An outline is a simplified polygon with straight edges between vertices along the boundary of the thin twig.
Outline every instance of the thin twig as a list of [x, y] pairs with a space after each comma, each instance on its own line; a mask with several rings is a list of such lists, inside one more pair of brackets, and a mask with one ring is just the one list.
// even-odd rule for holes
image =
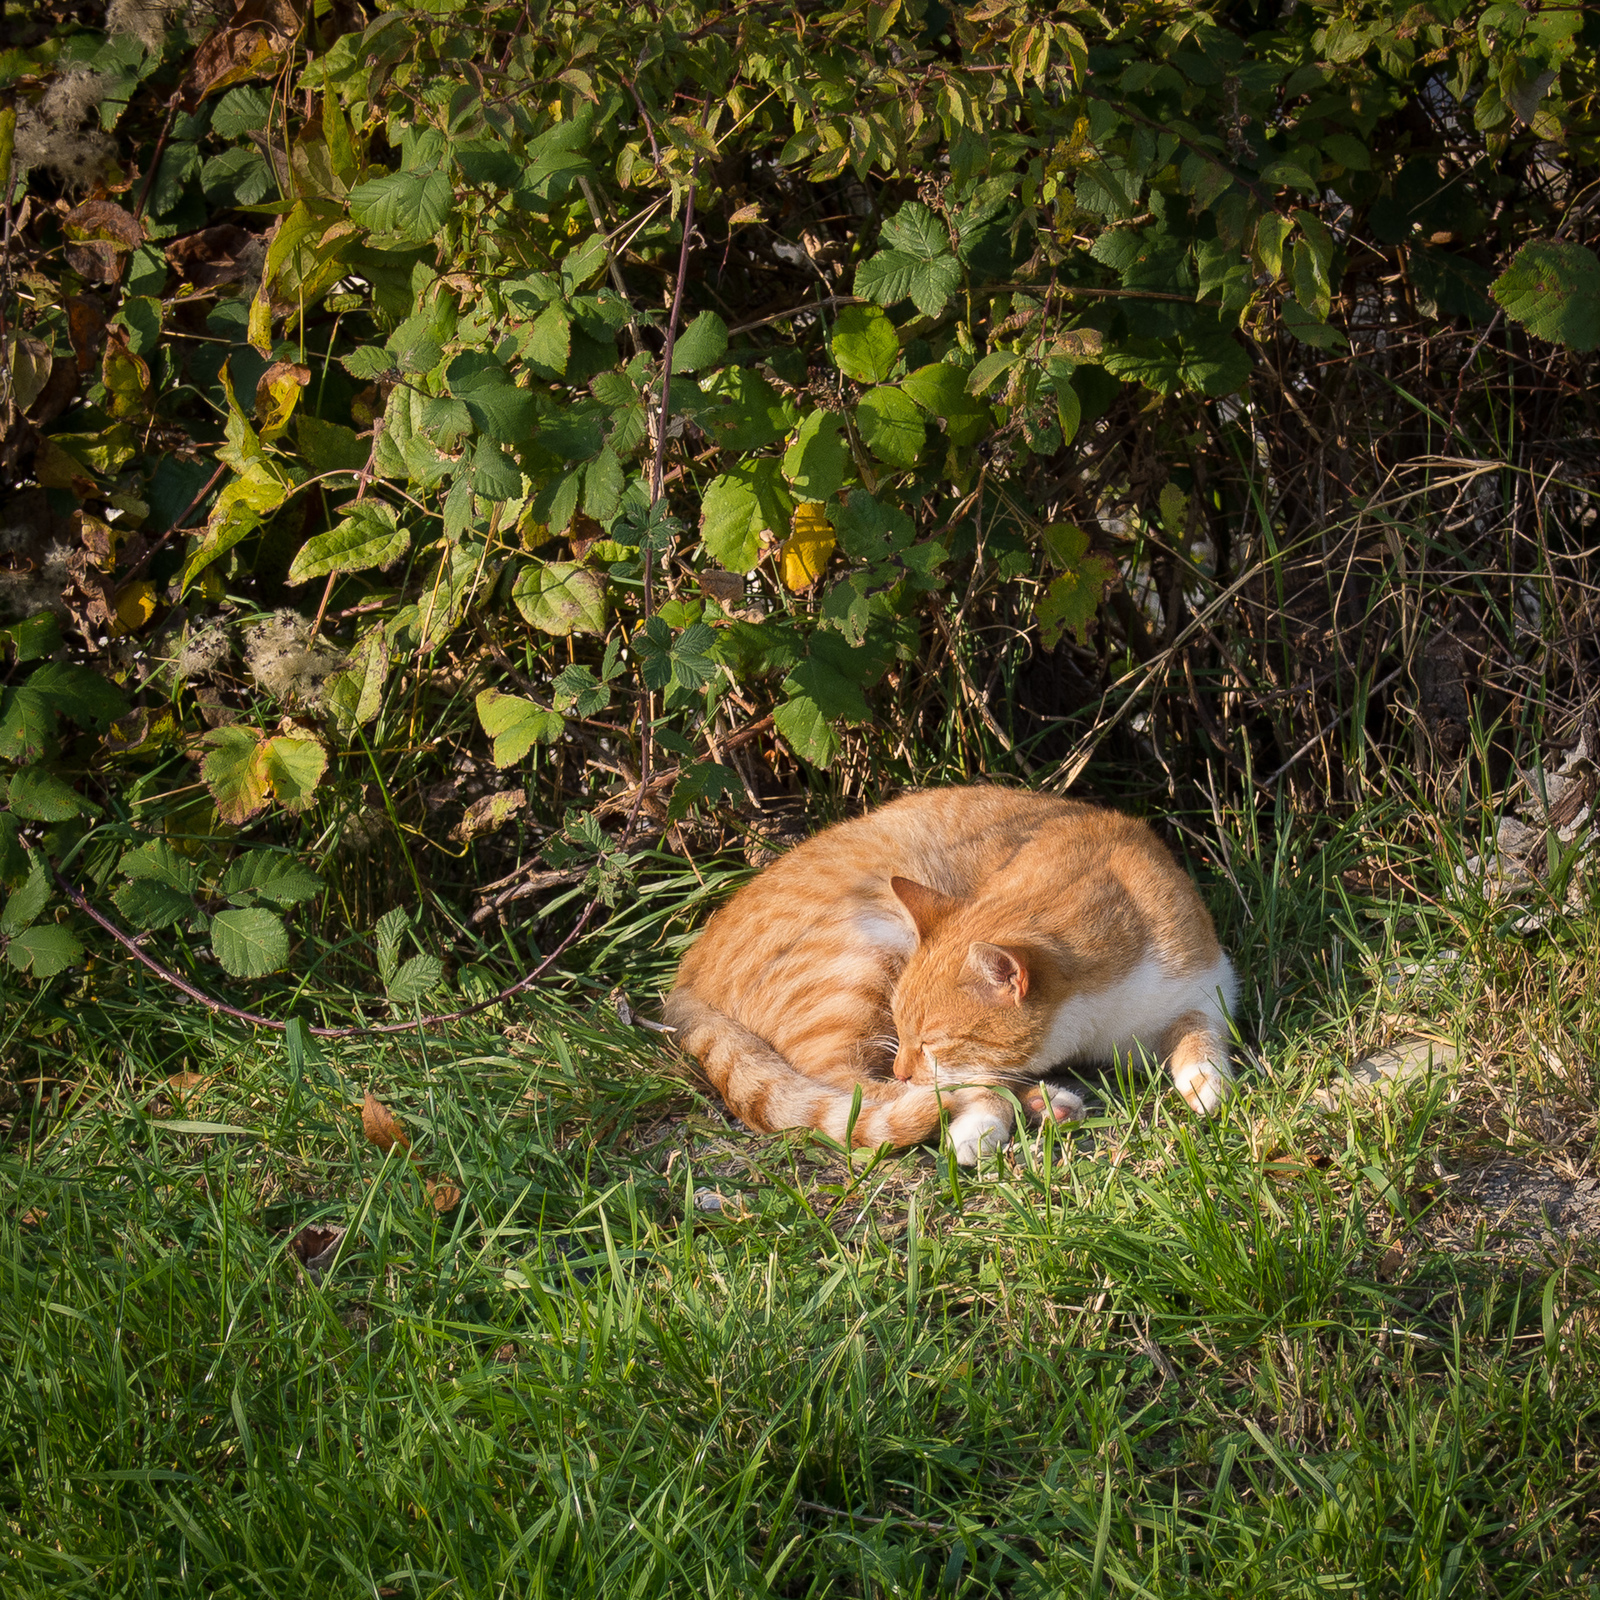
[[167, 115], [155, 147], [150, 166], [147, 171], [134, 206], [133, 215], [136, 221], [141, 217], [156, 175], [159, 169], [181, 99], [181, 91], [175, 91], [169, 100]]

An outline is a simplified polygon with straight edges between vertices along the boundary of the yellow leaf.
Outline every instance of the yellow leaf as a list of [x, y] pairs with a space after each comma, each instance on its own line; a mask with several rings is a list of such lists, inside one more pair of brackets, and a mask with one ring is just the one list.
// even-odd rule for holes
[[782, 545], [781, 568], [783, 582], [793, 591], [808, 589], [819, 579], [835, 546], [835, 537], [822, 506], [815, 502], [803, 502], [794, 509], [791, 536]]
[[270, 354], [272, 346], [272, 314], [270, 304], [259, 294], [251, 303], [248, 315], [247, 334], [249, 343], [264, 355]]
[[144, 580], [126, 586], [115, 596], [116, 630], [118, 634], [132, 633], [149, 621], [155, 613], [157, 591], [154, 583]]

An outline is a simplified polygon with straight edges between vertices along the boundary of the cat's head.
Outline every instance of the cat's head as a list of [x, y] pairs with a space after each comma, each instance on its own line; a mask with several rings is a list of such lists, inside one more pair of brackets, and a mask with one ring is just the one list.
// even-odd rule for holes
[[1038, 952], [1022, 944], [994, 942], [986, 936], [998, 933], [975, 907], [908, 879], [894, 876], [890, 886], [917, 929], [918, 942], [898, 980], [891, 1005], [899, 1046], [894, 1066], [895, 1076], [915, 1083], [947, 1085], [1005, 1081], [1025, 1068], [1043, 1041], [1053, 1008], [1043, 990], [1052, 987], [1052, 974]]

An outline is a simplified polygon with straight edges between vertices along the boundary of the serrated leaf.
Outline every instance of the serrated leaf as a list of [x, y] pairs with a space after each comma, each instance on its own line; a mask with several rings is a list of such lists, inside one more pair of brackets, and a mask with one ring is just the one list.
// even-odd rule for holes
[[940, 315], [951, 295], [959, 289], [961, 282], [961, 266], [953, 255], [945, 255], [929, 261], [919, 260], [899, 250], [888, 250], [879, 253], [861, 264], [856, 273], [854, 288], [856, 294], [886, 307], [909, 297], [923, 315], [933, 317]]
[[157, 930], [172, 925], [195, 911], [195, 903], [191, 895], [153, 878], [140, 878], [121, 885], [112, 896], [114, 904], [130, 924], [139, 929]]
[[386, 997], [393, 1006], [409, 1005], [421, 999], [441, 985], [443, 978], [443, 964], [435, 956], [420, 954], [409, 958], [386, 984]]
[[129, 878], [135, 880], [152, 880], [186, 893], [192, 892], [198, 880], [200, 869], [198, 863], [180, 854], [165, 839], [151, 841], [124, 854], [118, 864], [118, 869]]
[[707, 549], [721, 566], [734, 573], [747, 573], [760, 559], [763, 532], [775, 540], [788, 534], [794, 502], [779, 477], [779, 464], [769, 458], [742, 462], [730, 471], [713, 479], [702, 496], [701, 536]]
[[394, 508], [380, 501], [361, 501], [351, 506], [336, 527], [309, 540], [295, 555], [286, 580], [293, 586], [338, 572], [354, 572], [386, 568], [405, 555], [410, 543], [409, 531], [399, 528]]
[[673, 374], [698, 372], [712, 366], [721, 359], [728, 346], [728, 329], [722, 318], [714, 312], [704, 311], [675, 339], [672, 368]]
[[852, 465], [849, 448], [841, 433], [841, 419], [839, 414], [818, 409], [803, 418], [783, 459], [783, 474], [798, 495], [810, 500], [827, 501], [842, 487]]
[[231, 863], [220, 884], [220, 893], [228, 897], [251, 893], [279, 905], [292, 905], [312, 898], [322, 892], [322, 880], [290, 856], [271, 850], [255, 850], [247, 853]]
[[7, 949], [7, 958], [13, 967], [36, 978], [46, 979], [56, 975], [81, 959], [83, 952], [79, 941], [67, 928], [53, 925], [30, 928], [12, 938]]
[[41, 857], [33, 854], [28, 877], [24, 883], [10, 894], [0, 915], [0, 933], [12, 938], [31, 924], [40, 914], [49, 900], [51, 892], [51, 876]]
[[829, 341], [835, 363], [844, 374], [860, 383], [877, 384], [885, 382], [893, 371], [900, 354], [899, 337], [893, 324], [884, 312], [876, 306], [848, 306], [840, 312]]
[[221, 820], [238, 826], [264, 808], [270, 795], [268, 781], [261, 759], [261, 741], [251, 728], [240, 726], [228, 726], [209, 730], [204, 741], [210, 748], [202, 763], [202, 777], [211, 794]]
[[804, 694], [795, 694], [773, 712], [774, 725], [796, 755], [818, 767], [827, 768], [840, 750], [840, 740], [816, 702]]
[[1536, 337], [1568, 347], [1581, 354], [1600, 346], [1600, 257], [1583, 244], [1535, 240], [1520, 248], [1508, 269], [1490, 287], [1490, 295], [1511, 319], [1525, 326]]
[[922, 411], [900, 388], [879, 387], [862, 396], [856, 408], [856, 423], [863, 440], [874, 456], [891, 466], [907, 468], [915, 465], [926, 443], [926, 430]]
[[219, 963], [229, 975], [238, 978], [260, 978], [278, 969], [287, 962], [289, 951], [288, 933], [281, 919], [274, 913], [261, 908], [233, 909], [218, 912], [212, 919], [211, 930], [212, 949]]
[[604, 634], [606, 609], [604, 581], [599, 574], [574, 562], [529, 563], [518, 575], [513, 588], [513, 599], [526, 622], [541, 631], [561, 638], [577, 634]]
[[1120, 576], [1114, 562], [1089, 553], [1089, 536], [1074, 525], [1059, 525], [1046, 530], [1045, 543], [1052, 560], [1062, 569], [1040, 598], [1035, 608], [1045, 649], [1053, 649], [1070, 627], [1080, 645], [1088, 642], [1089, 628], [1108, 589]]
[[262, 745], [261, 760], [265, 774], [280, 805], [291, 813], [302, 811], [310, 804], [311, 798], [327, 766], [327, 751], [318, 739], [281, 735], [269, 739]]
[[10, 781], [8, 799], [10, 810], [21, 818], [37, 821], [60, 822], [84, 813], [96, 813], [99, 809], [81, 797], [62, 779], [38, 767], [28, 766], [14, 772]]
[[935, 363], [918, 369], [907, 376], [900, 387], [922, 408], [945, 421], [947, 436], [952, 444], [963, 446], [974, 443], [988, 432], [991, 425], [991, 413], [986, 403], [968, 393], [967, 384], [969, 375], [966, 369], [947, 363]]
[[398, 171], [357, 185], [349, 194], [350, 217], [359, 225], [381, 234], [393, 234], [414, 242], [427, 243], [439, 235], [451, 213], [453, 195], [448, 169], [443, 167], [428, 171]]
[[544, 709], [531, 700], [490, 688], [477, 695], [476, 707], [480, 722], [493, 742], [493, 758], [497, 766], [503, 768], [520, 761], [536, 743], [553, 743], [561, 734], [565, 726], [564, 719], [556, 712]]
[[566, 310], [558, 304], [552, 304], [541, 313], [522, 340], [520, 354], [537, 372], [540, 377], [554, 379], [564, 375], [570, 356], [570, 322]]

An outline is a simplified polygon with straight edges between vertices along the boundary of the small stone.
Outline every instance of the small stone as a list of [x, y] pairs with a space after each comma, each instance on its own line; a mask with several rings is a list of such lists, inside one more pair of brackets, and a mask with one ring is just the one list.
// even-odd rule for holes
[[1335, 1111], [1347, 1093], [1364, 1096], [1385, 1087], [1415, 1080], [1453, 1065], [1460, 1055], [1456, 1046], [1427, 1039], [1415, 1038], [1402, 1041], [1373, 1053], [1344, 1070], [1339, 1079], [1314, 1092], [1311, 1098], [1314, 1105], [1325, 1112]]

